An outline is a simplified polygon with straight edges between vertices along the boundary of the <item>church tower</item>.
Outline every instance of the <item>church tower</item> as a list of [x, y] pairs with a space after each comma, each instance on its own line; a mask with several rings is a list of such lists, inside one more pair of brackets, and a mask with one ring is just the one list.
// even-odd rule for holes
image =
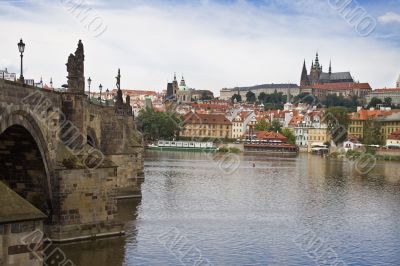
[[179, 90], [179, 87], [178, 82], [176, 76], [176, 72], [174, 75], [174, 79], [172, 83], [173, 91], [173, 95], [176, 95]]
[[318, 83], [319, 83], [320, 76], [322, 72], [322, 67], [319, 62], [319, 56], [317, 51], [316, 56], [316, 58], [314, 63], [313, 64], [312, 68], [310, 72], [310, 81], [311, 85]]
[[309, 86], [310, 84], [308, 76], [308, 74], [306, 66], [305, 60], [304, 60], [302, 72], [301, 77], [300, 85], [303, 86]]
[[396, 84], [396, 88], [399, 88], [400, 90], [400, 74]]

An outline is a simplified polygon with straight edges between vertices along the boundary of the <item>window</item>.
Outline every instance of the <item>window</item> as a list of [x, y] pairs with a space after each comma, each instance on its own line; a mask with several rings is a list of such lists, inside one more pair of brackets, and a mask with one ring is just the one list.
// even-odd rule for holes
[[15, 223], [11, 224], [11, 233], [15, 233], [30, 232], [34, 230], [35, 230], [35, 223], [33, 222], [23, 222], [19, 223]]

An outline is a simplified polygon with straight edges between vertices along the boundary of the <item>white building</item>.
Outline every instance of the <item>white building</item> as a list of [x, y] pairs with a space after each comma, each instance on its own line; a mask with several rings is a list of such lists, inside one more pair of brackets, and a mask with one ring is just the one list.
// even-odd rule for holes
[[244, 134], [244, 122], [239, 113], [234, 119], [233, 117], [232, 124], [232, 138], [235, 139], [240, 139]]
[[7, 68], [3, 70], [0, 70], [0, 78], [11, 81], [16, 81], [16, 73], [9, 73], [7, 69]]
[[386, 141], [386, 146], [396, 147], [400, 147], [400, 130], [398, 130], [390, 134]]
[[274, 92], [281, 93], [286, 96], [289, 92], [291, 96], [296, 96], [301, 92], [297, 84], [263, 84], [265, 85], [260, 85], [249, 87], [224, 88], [220, 90], [220, 99], [225, 100], [230, 100], [233, 95], [237, 94], [241, 95], [243, 101], [246, 100], [246, 96], [247, 92], [252, 91], [256, 95], [256, 99], [263, 91], [266, 94], [273, 94]]
[[385, 100], [383, 99], [390, 97], [392, 100], [392, 104], [396, 105], [400, 105], [400, 81], [398, 81], [397, 84], [398, 87], [397, 88], [393, 88], [377, 89], [373, 91], [368, 95], [367, 94], [366, 99], [368, 103], [370, 102], [372, 98], [377, 98], [383, 101]]
[[327, 127], [326, 124], [322, 123], [323, 113], [320, 111], [313, 111], [309, 110], [304, 116], [304, 118], [303, 122], [299, 123], [294, 127], [294, 131], [296, 139], [296, 144], [300, 147], [307, 147], [309, 143], [309, 133], [310, 129], [314, 132], [318, 129], [326, 130]]
[[296, 143], [299, 147], [307, 147], [308, 145], [308, 130], [310, 127], [311, 126], [307, 126], [305, 123], [301, 123], [296, 126], [295, 125], [294, 131], [295, 135]]

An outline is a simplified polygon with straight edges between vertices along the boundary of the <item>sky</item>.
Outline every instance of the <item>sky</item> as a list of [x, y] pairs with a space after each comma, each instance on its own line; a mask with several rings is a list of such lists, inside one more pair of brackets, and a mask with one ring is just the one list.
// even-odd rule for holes
[[317, 51], [326, 72], [331, 59], [333, 72], [350, 71], [356, 81], [370, 83], [373, 88], [394, 87], [400, 71], [400, 0], [247, 0], [114, 0], [0, 0], [0, 23], [1, 27], [0, 56], [0, 68], [19, 73], [19, 56], [17, 44], [21, 37], [26, 44], [24, 59], [24, 77], [39, 80], [41, 76], [46, 84], [52, 78], [55, 86], [65, 85], [67, 73], [65, 64], [69, 54], [74, 52], [80, 38], [85, 46], [85, 76], [92, 79], [92, 90], [96, 90], [100, 83], [106, 88], [114, 89], [116, 72], [121, 69], [122, 89], [164, 90], [176, 71], [179, 80], [183, 75], [190, 88], [212, 90], [217, 96], [221, 88], [272, 83], [299, 83], [304, 59], [309, 69]]

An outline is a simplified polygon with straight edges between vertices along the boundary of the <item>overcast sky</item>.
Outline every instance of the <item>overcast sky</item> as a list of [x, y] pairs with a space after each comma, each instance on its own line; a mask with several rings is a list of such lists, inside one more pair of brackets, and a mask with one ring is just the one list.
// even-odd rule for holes
[[117, 69], [121, 67], [122, 89], [164, 90], [176, 71], [179, 79], [183, 74], [189, 87], [200, 89], [209, 89], [217, 93], [224, 87], [245, 86], [266, 83], [299, 83], [303, 59], [310, 66], [317, 50], [320, 55], [320, 60], [326, 72], [331, 58], [333, 71], [350, 71], [357, 81], [370, 83], [373, 88], [393, 87], [400, 73], [400, 0], [362, 1], [352, 1], [347, 8], [366, 11], [361, 18], [366, 18], [364, 22], [375, 21], [377, 25], [369, 30], [368, 25], [346, 19], [340, 12], [341, 2], [349, 0], [214, 0], [182, 1], [174, 0], [119, 0], [115, 1], [75, 0], [0, 0], [0, 23], [1, 27], [0, 58], [0, 67], [19, 73], [19, 56], [16, 43], [22, 37], [27, 46], [24, 55], [24, 77], [39, 80], [41, 75], [47, 84], [51, 76], [56, 86], [66, 83], [66, 64], [69, 53], [74, 52], [79, 38], [84, 42], [86, 56], [85, 75], [92, 78], [94, 88], [101, 82], [105, 88], [114, 88]]

